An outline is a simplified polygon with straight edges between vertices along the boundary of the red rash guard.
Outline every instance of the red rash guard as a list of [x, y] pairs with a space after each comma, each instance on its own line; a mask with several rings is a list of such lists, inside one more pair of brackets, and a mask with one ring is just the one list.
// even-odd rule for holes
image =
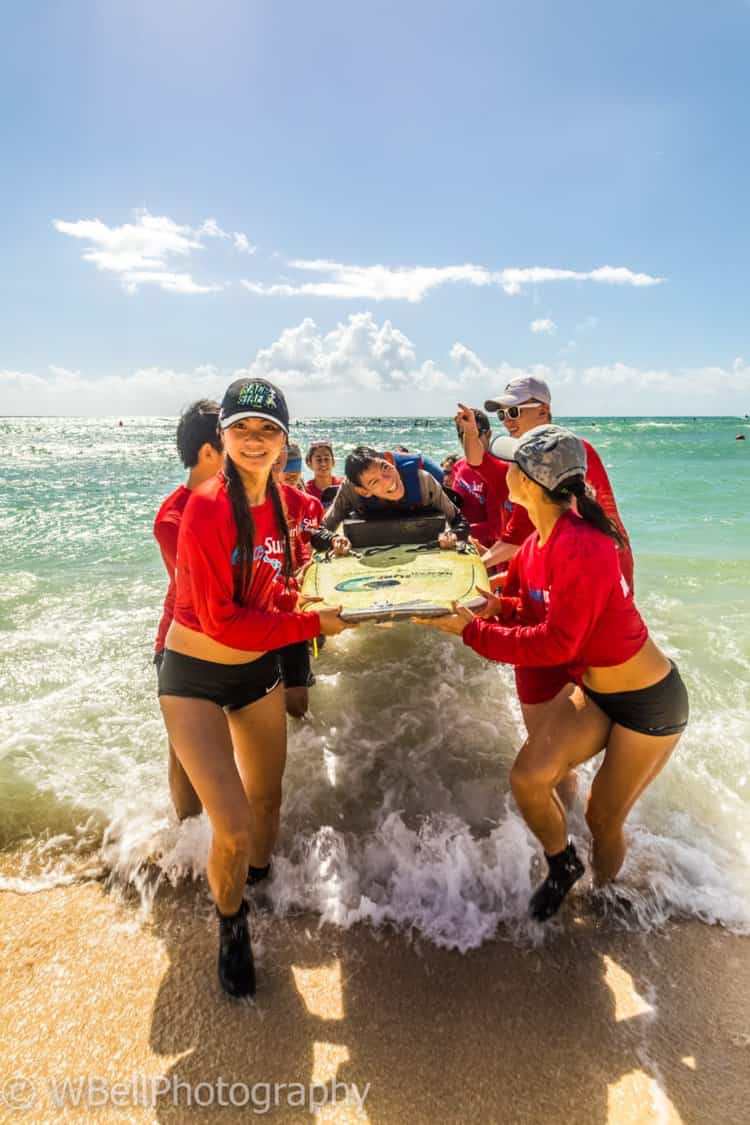
[[617, 527], [624, 541], [624, 545], [618, 551], [621, 570], [632, 592], [634, 588], [634, 562], [629, 540], [618, 511], [613, 491], [605, 468], [596, 450], [587, 441], [582, 440], [587, 456], [586, 482], [590, 489], [594, 498]]
[[179, 535], [174, 620], [188, 628], [202, 633], [229, 647], [247, 651], [267, 651], [317, 636], [321, 630], [317, 613], [300, 614], [289, 612], [296, 602], [296, 593], [287, 590], [280, 579], [281, 563], [269, 554], [267, 545], [281, 540], [270, 498], [251, 510], [254, 523], [254, 554], [249, 592], [241, 605], [234, 600], [236, 567], [233, 563], [237, 545], [236, 526], [223, 475], [219, 474], [193, 492], [185, 509]]
[[508, 498], [507, 475], [508, 463], [501, 461], [486, 450], [479, 466], [474, 467], [476, 472], [486, 483], [491, 491], [501, 498], [501, 527], [500, 538], [505, 542], [520, 545], [535, 529], [524, 507], [513, 502]]
[[514, 607], [517, 619], [536, 623], [511, 626], [475, 618], [463, 632], [464, 643], [487, 658], [524, 667], [571, 665], [582, 667], [607, 667], [623, 663], [639, 652], [649, 635], [621, 572], [615, 543], [571, 511], [560, 516], [548, 541], [540, 548], [536, 534], [528, 538], [515, 557], [509, 590], [518, 589], [518, 599]]
[[453, 467], [453, 489], [463, 498], [462, 513], [471, 526], [471, 535], [488, 548], [502, 535], [502, 504], [507, 498], [507, 487], [503, 478], [501, 490], [494, 486], [490, 486], [481, 474], [464, 459], [460, 459]]
[[[286, 513], [292, 549], [292, 555], [295, 571], [309, 561], [311, 554], [306, 523], [311, 504], [315, 503], [322, 510], [320, 502], [291, 486], [280, 484], [279, 488]], [[282, 541], [278, 540], [273, 542], [278, 549], [269, 552], [283, 565], [284, 559]]]
[[315, 497], [304, 492], [298, 490], [298, 494], [304, 500], [306, 505], [302, 520], [300, 532], [300, 537], [302, 541], [306, 546], [310, 545], [311, 534], [320, 527], [325, 513], [322, 503]]
[[[316, 498], [322, 503], [322, 491], [316, 486], [314, 478], [305, 482], [305, 489], [308, 494]], [[343, 482], [344, 478], [332, 476], [332, 482], [330, 487], [338, 486]]]
[[175, 576], [179, 528], [184, 510], [191, 493], [187, 487], [181, 485], [166, 498], [157, 512], [153, 527], [153, 532], [159, 546], [164, 564], [169, 577], [169, 582], [164, 601], [162, 616], [159, 623], [155, 645], [155, 652], [161, 652], [165, 646], [165, 637], [174, 615], [175, 591]]
[[[618, 552], [622, 573], [632, 591], [633, 588], [634, 565], [631, 547], [617, 508], [612, 488], [606, 471], [596, 450], [586, 441], [581, 439], [587, 454], [586, 482], [594, 497], [603, 509], [606, 515], [613, 520], [624, 540], [624, 545]], [[535, 534], [536, 530], [523, 506], [510, 501], [507, 496], [506, 474], [508, 465], [494, 457], [486, 451], [477, 471], [490, 487], [496, 490], [504, 489], [502, 530], [500, 539], [520, 546], [530, 534]]]

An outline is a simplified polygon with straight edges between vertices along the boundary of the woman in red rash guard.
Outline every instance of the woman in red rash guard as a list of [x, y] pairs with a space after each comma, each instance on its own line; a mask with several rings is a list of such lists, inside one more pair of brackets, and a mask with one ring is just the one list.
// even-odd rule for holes
[[314, 478], [306, 482], [304, 487], [307, 492], [322, 502], [323, 492], [327, 489], [341, 484], [344, 478], [333, 476], [333, 470], [335, 463], [335, 456], [332, 443], [326, 439], [314, 441], [309, 445], [305, 460], [306, 465], [314, 472]]
[[271, 467], [287, 441], [288, 411], [282, 392], [264, 380], [239, 379], [226, 390], [219, 417], [225, 454], [223, 471], [193, 491], [182, 517], [178, 542], [175, 608], [159, 673], [159, 697], [171, 742], [211, 821], [212, 835], [206, 872], [220, 921], [219, 977], [225, 992], [238, 998], [255, 994], [255, 976], [243, 889], [266, 876], [278, 829], [282, 779], [286, 756], [286, 719], [277, 648], [319, 635], [334, 635], [346, 628], [335, 608], [305, 614], [294, 612], [297, 596], [284, 580], [281, 566], [265, 549], [269, 537], [283, 541], [288, 575], [291, 571], [291, 543], [279, 492], [271, 476]]
[[511, 788], [526, 822], [543, 846], [550, 872], [531, 898], [530, 913], [539, 922], [551, 917], [585, 869], [567, 835], [566, 815], [555, 789], [569, 770], [605, 750], [604, 759], [592, 783], [585, 814], [593, 840], [592, 859], [595, 879], [600, 885], [617, 875], [625, 856], [624, 822], [635, 801], [666, 763], [688, 721], [688, 695], [676, 667], [650, 639], [619, 566], [616, 527], [585, 489], [586, 453], [583, 444], [569, 430], [550, 425], [534, 428], [518, 440], [508, 437], [494, 443], [495, 454], [510, 463], [507, 475], [510, 498], [527, 509], [535, 529], [514, 558], [510, 581], [518, 597], [489, 597], [480, 616], [454, 604], [454, 615], [423, 623], [463, 636], [464, 643], [488, 658], [522, 667], [567, 666], [577, 670], [578, 686], [549, 705], [539, 723], [532, 728], [511, 770]]

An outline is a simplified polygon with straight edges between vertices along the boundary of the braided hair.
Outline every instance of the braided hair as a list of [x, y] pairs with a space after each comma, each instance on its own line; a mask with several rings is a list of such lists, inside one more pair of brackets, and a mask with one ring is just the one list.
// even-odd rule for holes
[[[237, 563], [238, 572], [235, 582], [234, 599], [239, 605], [245, 601], [251, 585], [255, 528], [251, 510], [239, 471], [229, 455], [225, 454], [223, 473], [237, 531], [237, 547], [233, 561]], [[287, 588], [294, 571], [290, 536], [286, 511], [281, 494], [271, 474], [268, 480], [268, 487], [276, 520], [283, 540], [284, 550], [284, 560], [283, 571]]]

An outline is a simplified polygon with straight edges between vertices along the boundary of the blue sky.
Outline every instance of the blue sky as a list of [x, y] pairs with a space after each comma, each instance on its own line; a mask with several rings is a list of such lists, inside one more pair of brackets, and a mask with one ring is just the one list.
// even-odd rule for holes
[[481, 2], [256, 3], [236, 0], [90, 3], [5, 6], [1, 52], [2, 137], [0, 299], [0, 413], [169, 413], [200, 393], [218, 393], [240, 369], [268, 374], [286, 386], [294, 414], [447, 413], [459, 397], [478, 403], [518, 372], [533, 368], [549, 377], [558, 413], [744, 413], [750, 410], [750, 345], [747, 322], [748, 58], [750, 5], [742, 0], [685, 3]]

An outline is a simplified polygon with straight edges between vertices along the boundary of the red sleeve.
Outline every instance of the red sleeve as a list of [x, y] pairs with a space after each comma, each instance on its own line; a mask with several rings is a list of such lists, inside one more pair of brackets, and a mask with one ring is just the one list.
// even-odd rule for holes
[[177, 557], [177, 548], [182, 512], [172, 512], [155, 523], [153, 531], [159, 546], [164, 563], [170, 579], [173, 579], [176, 567]]
[[579, 658], [584, 641], [599, 617], [613, 583], [619, 581], [619, 568], [614, 550], [603, 552], [573, 536], [556, 545], [547, 615], [544, 621], [537, 625], [506, 627], [476, 618], [465, 628], [463, 635], [464, 643], [485, 657], [500, 662], [530, 667], [552, 666], [570, 663]]
[[176, 592], [175, 575], [177, 556], [177, 547], [182, 511], [168, 513], [166, 517], [158, 520], [155, 524], [153, 529], [169, 579], [168, 587], [165, 596], [155, 644], [157, 652], [164, 647], [165, 637], [174, 615]]
[[485, 520], [471, 524], [472, 535], [480, 542], [488, 547], [493, 545], [501, 536], [502, 526], [501, 506], [502, 500], [494, 488], [488, 484], [486, 500], [486, 516]]
[[621, 519], [608, 475], [599, 455], [591, 444], [585, 441], [587, 460], [586, 482], [593, 494], [594, 498], [617, 527], [624, 541], [624, 545], [618, 551], [621, 570], [632, 592], [634, 588], [634, 561], [628, 536]]
[[523, 544], [530, 534], [535, 533], [536, 530], [525, 508], [520, 504], [508, 500], [505, 504], [502, 537], [503, 541], [519, 546]]
[[233, 599], [234, 581], [231, 563], [232, 545], [226, 541], [221, 528], [214, 523], [195, 518], [197, 510], [189, 505], [183, 520], [179, 542], [180, 565], [188, 571], [193, 607], [203, 633], [234, 649], [249, 651], [267, 651], [318, 636], [320, 632], [319, 616], [315, 613], [299, 614], [274, 610], [264, 612], [251, 607], [238, 605]]
[[507, 463], [500, 460], [485, 450], [482, 462], [478, 465], [472, 466], [495, 493], [501, 504], [508, 492], [506, 479], [507, 471]]

